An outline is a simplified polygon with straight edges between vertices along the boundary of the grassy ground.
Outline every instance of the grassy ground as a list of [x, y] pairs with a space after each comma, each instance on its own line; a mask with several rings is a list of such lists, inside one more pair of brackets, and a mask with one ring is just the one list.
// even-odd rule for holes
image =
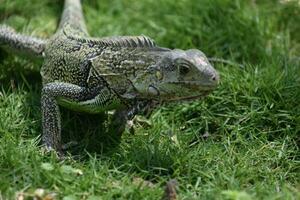
[[[300, 6], [298, 1], [255, 0], [155, 0], [99, 1], [85, 0], [83, 6], [89, 31], [95, 36], [146, 34], [152, 37], [162, 46], [174, 48], [200, 48], [210, 57], [222, 58], [241, 65], [214, 64], [221, 76], [221, 83], [217, 90], [210, 95], [203, 101], [170, 105], [156, 110], [150, 119], [151, 126], [141, 123], [136, 125], [134, 136], [126, 131], [119, 145], [114, 146], [109, 142], [110, 134], [106, 132], [107, 115], [92, 116], [79, 114], [63, 110], [63, 132], [65, 142], [76, 139], [80, 144], [72, 149], [74, 159], [60, 161], [53, 155], [42, 155], [38, 144], [41, 131], [40, 95], [41, 83], [39, 72], [40, 63], [0, 51], [0, 199], [12, 199], [18, 194], [30, 198], [42, 191], [53, 194], [60, 199], [160, 199], [163, 193], [163, 186], [168, 179], [175, 178], [179, 183], [179, 198], [184, 199], [300, 199], [300, 155], [299, 151], [300, 113], [300, 22]], [[62, 8], [62, 1], [54, 0], [0, 0], [0, 21], [14, 27], [17, 31], [42, 37], [48, 37], [54, 33]]]

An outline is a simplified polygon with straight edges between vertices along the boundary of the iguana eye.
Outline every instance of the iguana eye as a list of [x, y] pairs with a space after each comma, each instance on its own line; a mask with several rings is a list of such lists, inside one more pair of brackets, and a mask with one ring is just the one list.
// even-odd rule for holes
[[185, 75], [189, 73], [191, 69], [191, 65], [193, 64], [189, 63], [191, 62], [183, 58], [177, 58], [175, 61], [175, 65], [177, 66], [178, 72], [181, 75]]
[[184, 64], [185, 65], [180, 65], [179, 68], [179, 72], [181, 75], [185, 75], [190, 71], [190, 67], [188, 65]]

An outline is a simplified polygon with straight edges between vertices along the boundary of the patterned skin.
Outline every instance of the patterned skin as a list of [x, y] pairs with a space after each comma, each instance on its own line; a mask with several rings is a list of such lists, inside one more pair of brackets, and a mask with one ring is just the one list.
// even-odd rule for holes
[[15, 32], [12, 28], [5, 26], [0, 26], [0, 45], [16, 49], [23, 53], [43, 57], [44, 61], [41, 71], [43, 86], [41, 99], [43, 134], [42, 141], [46, 148], [62, 154], [60, 117], [59, 105], [77, 111], [96, 113], [108, 110], [115, 110], [112, 125], [117, 135], [123, 132], [127, 121], [131, 119], [137, 114], [141, 114], [154, 108], [162, 102], [186, 100], [193, 100], [204, 96], [217, 86], [219, 79], [218, 74], [201, 51], [194, 49], [186, 50], [162, 48], [156, 45], [153, 40], [145, 36], [124, 36], [100, 38], [89, 37], [84, 22], [80, 0], [65, 0], [64, 10], [57, 32], [47, 40], [22, 35]]

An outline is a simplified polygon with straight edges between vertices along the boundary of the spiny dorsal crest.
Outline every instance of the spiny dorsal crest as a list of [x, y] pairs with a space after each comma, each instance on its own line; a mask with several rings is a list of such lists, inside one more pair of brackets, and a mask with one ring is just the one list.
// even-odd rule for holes
[[143, 36], [119, 36], [106, 38], [96, 41], [101, 43], [100, 44], [108, 46], [121, 47], [156, 47], [156, 45], [154, 41], [150, 38], [142, 35]]
[[106, 46], [119, 47], [141, 47], [141, 48], [145, 47], [152, 48], [156, 47], [155, 41], [148, 37], [143, 35], [139, 36], [124, 36], [106, 37], [97, 39], [95, 38], [83, 38], [70, 35], [69, 35], [65, 33], [66, 36], [70, 39], [82, 42], [83, 43], [88, 43], [94, 45]]

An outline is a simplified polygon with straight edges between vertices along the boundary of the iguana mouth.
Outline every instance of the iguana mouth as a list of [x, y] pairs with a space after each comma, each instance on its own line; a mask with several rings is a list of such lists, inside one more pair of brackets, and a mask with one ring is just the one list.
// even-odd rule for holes
[[189, 88], [198, 89], [200, 89], [204, 91], [209, 91], [215, 88], [218, 84], [217, 81], [215, 84], [214, 82], [210, 83], [205, 83], [197, 81], [179, 81], [175, 82], [176, 81], [172, 82], [167, 82], [169, 83], [179, 85], [185, 85]]

